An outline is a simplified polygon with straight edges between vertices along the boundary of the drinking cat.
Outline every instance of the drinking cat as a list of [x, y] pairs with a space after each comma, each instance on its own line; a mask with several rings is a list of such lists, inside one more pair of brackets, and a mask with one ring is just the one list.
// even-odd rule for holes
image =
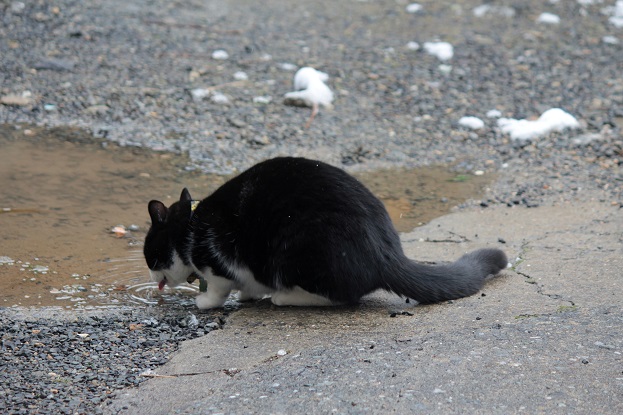
[[382, 203], [361, 183], [345, 171], [322, 162], [303, 158], [281, 157], [261, 162], [228, 181], [209, 196], [200, 201], [194, 200], [187, 189], [183, 190], [179, 200], [167, 208], [161, 201], [151, 200], [148, 209], [152, 224], [145, 241], [144, 254], [152, 279], [158, 282], [161, 290], [166, 285], [174, 287], [185, 282], [195, 274], [207, 282], [207, 291], [197, 295], [196, 304], [201, 309], [222, 307], [232, 290], [239, 290], [239, 301], [263, 298], [269, 294], [275, 305], [320, 306], [357, 303], [364, 295], [380, 289], [427, 304], [469, 296], [480, 290], [487, 276], [496, 274], [507, 266], [507, 258], [502, 250], [487, 248], [467, 253], [453, 263], [433, 265], [418, 263], [404, 255], [399, 237]]

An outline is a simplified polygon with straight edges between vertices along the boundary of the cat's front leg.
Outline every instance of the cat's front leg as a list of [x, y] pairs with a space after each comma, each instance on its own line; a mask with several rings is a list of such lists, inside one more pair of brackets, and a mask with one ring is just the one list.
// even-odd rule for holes
[[205, 277], [208, 286], [206, 292], [201, 294], [196, 297], [196, 304], [199, 309], [205, 309], [218, 308], [223, 306], [234, 286], [234, 282], [225, 278], [212, 275], [210, 275]]

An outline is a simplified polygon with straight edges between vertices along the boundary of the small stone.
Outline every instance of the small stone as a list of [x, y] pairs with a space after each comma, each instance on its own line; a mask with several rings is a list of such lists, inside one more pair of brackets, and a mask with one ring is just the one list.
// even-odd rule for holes
[[125, 236], [127, 232], [125, 226], [121, 225], [117, 225], [111, 229], [111, 234], [112, 232], [115, 236], [120, 238], [121, 237]]
[[35, 69], [40, 70], [65, 71], [72, 71], [76, 65], [72, 62], [67, 60], [59, 59], [44, 59], [37, 62], [34, 66]]
[[270, 141], [268, 137], [264, 135], [265, 136], [255, 136], [251, 139], [253, 143], [257, 144], [264, 145], [270, 144]]
[[247, 125], [244, 121], [236, 118], [227, 118], [227, 120], [229, 123], [231, 125], [237, 128], [245, 128]]
[[84, 111], [89, 114], [94, 115], [103, 115], [107, 113], [110, 109], [107, 105], [94, 105], [86, 108]]
[[31, 105], [32, 101], [30, 97], [25, 96], [13, 95], [5, 95], [0, 98], [0, 102], [4, 105], [11, 106], [26, 106]]

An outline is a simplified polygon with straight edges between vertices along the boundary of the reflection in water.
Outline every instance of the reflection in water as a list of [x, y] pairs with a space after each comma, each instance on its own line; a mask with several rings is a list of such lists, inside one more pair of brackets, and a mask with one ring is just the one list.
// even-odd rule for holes
[[151, 305], [164, 304], [174, 304], [186, 306], [190, 306], [194, 305], [194, 298], [199, 292], [198, 286], [190, 285], [183, 285], [173, 289], [166, 287], [161, 293], [158, 289], [158, 284], [154, 282], [144, 282], [133, 285], [127, 286], [127, 301], [131, 303]]

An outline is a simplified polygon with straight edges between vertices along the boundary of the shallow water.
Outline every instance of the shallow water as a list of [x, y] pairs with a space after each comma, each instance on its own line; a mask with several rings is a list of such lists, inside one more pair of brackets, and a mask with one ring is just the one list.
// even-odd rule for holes
[[[187, 186], [193, 195], [203, 197], [225, 182], [225, 177], [188, 172], [184, 169], [187, 161], [184, 157], [153, 152], [137, 148], [120, 148], [112, 144], [94, 143], [84, 131], [72, 128], [41, 129], [36, 127], [0, 125], [0, 228], [0, 306], [33, 306], [100, 307], [115, 305], [174, 303], [191, 305], [198, 289], [197, 285], [158, 292], [156, 283], [151, 283], [142, 255], [142, 241], [150, 223], [145, 204], [153, 198], [169, 203], [177, 199], [182, 188]], [[411, 170], [388, 170], [356, 174], [386, 205], [398, 230], [407, 231], [447, 212], [452, 206], [477, 195], [486, 183], [486, 178], [473, 176], [458, 176], [441, 167]], [[111, 230], [120, 225], [116, 233]]]

